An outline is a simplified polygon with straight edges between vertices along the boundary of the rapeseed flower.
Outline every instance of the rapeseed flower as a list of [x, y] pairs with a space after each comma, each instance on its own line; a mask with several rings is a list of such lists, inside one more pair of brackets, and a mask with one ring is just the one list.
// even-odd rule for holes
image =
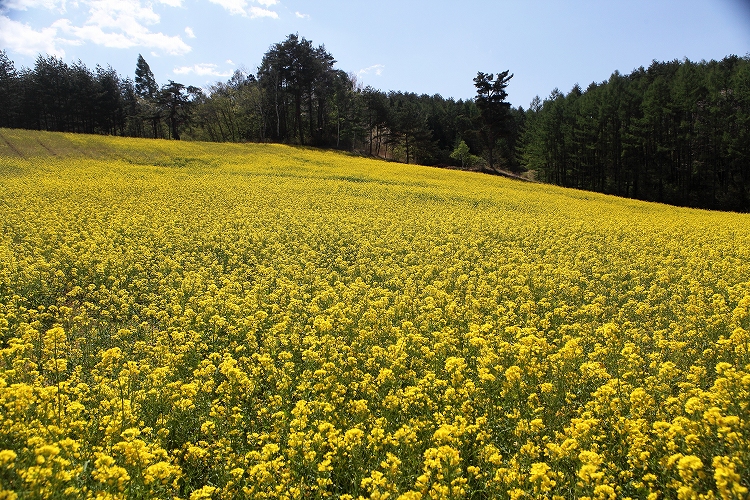
[[[295, 498], [649, 498], [744, 498], [748, 495], [750, 424], [750, 221], [747, 216], [680, 209], [591, 194], [584, 200], [574, 191], [276, 145], [213, 145], [60, 135], [81, 146], [65, 158], [0, 158], [19, 167], [13, 177], [0, 172], [0, 439], [0, 498]], [[174, 157], [192, 157], [191, 168], [169, 166]], [[97, 159], [81, 153], [90, 147], [103, 153]], [[341, 172], [367, 181], [353, 183]]]

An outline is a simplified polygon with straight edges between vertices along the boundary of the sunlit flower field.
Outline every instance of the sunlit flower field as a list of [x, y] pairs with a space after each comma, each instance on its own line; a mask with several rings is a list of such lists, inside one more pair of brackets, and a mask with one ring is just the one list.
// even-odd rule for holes
[[228, 145], [156, 141], [0, 130], [0, 499], [191, 499], [269, 498], [396, 499], [745, 499], [750, 488], [750, 216], [669, 207], [475, 174], [373, 161], [336, 153], [274, 145]]

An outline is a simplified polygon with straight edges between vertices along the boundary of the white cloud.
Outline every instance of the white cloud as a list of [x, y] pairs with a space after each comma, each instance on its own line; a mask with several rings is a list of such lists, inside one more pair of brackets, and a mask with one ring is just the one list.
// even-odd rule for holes
[[376, 76], [380, 76], [385, 68], [385, 66], [381, 64], [376, 64], [369, 67], [360, 70], [357, 74], [361, 76], [362, 75], [374, 73]]
[[[184, 55], [193, 49], [178, 35], [169, 35], [150, 28], [160, 23], [160, 16], [154, 9], [154, 3], [174, 7], [181, 7], [184, 0], [0, 0], [0, 47], [25, 55], [47, 54], [64, 57], [63, 45], [80, 45], [87, 43], [112, 48], [128, 48], [139, 47], [158, 55]], [[251, 18], [279, 18], [278, 14], [267, 8], [278, 4], [280, 0], [210, 0], [232, 13]], [[82, 23], [76, 20], [77, 16], [63, 17], [44, 27], [12, 20], [12, 11], [24, 11], [42, 9], [63, 13], [68, 10], [80, 12], [87, 19]], [[196, 37], [192, 27], [185, 27], [183, 37], [190, 39]], [[251, 1], [258, 5], [250, 5]], [[223, 76], [223, 72], [216, 75]]]
[[64, 57], [65, 53], [63, 49], [59, 47], [59, 43], [64, 43], [68, 41], [57, 38], [57, 29], [53, 27], [42, 28], [41, 30], [36, 30], [28, 25], [11, 19], [5, 16], [0, 16], [0, 47], [6, 48], [12, 51], [29, 56], [34, 56], [41, 54], [54, 55], [60, 57]]
[[[88, 9], [86, 21], [82, 25], [74, 24], [67, 18], [58, 19], [49, 26], [39, 29], [13, 20], [5, 16], [0, 16], [0, 45], [16, 52], [33, 56], [38, 53], [63, 56], [65, 52], [59, 45], [80, 45], [86, 42], [112, 48], [123, 48], [142, 47], [162, 54], [181, 55], [191, 52], [191, 47], [184, 42], [180, 36], [172, 36], [159, 32], [152, 31], [149, 26], [159, 24], [160, 16], [154, 11], [151, 3], [144, 0], [79, 0], [74, 0], [69, 3], [65, 0], [10, 0], [5, 5], [6, 9], [23, 10], [38, 8], [65, 11], [66, 6], [77, 9], [82, 7]], [[173, 6], [181, 5], [182, 0], [158, 0], [163, 4]]]
[[87, 2], [90, 7], [89, 12], [90, 15], [85, 25], [92, 25], [104, 28], [110, 28], [119, 29], [126, 33], [141, 33], [147, 29], [142, 24], [158, 24], [160, 21], [160, 16], [155, 12], [150, 4], [145, 6], [141, 4], [140, 0], [90, 0]]
[[[232, 14], [253, 18], [267, 17], [276, 19], [279, 16], [276, 12], [263, 8], [255, 6], [248, 6], [248, 0], [209, 0], [211, 2], [221, 6]], [[278, 0], [256, 0], [257, 2], [265, 7], [269, 7], [276, 4]]]
[[76, 26], [66, 19], [56, 21], [53, 25], [61, 31], [82, 41], [89, 42], [111, 48], [123, 48], [142, 47], [156, 50], [171, 55], [182, 55], [191, 51], [191, 47], [184, 42], [179, 36], [170, 36], [160, 32], [153, 32], [146, 26], [160, 23], [160, 17], [153, 9], [151, 5], [144, 5], [138, 0], [88, 0], [89, 16], [83, 26]]
[[235, 64], [231, 59], [227, 59], [225, 62], [230, 65], [234, 66]]
[[310, 14], [305, 14], [301, 13], [298, 11], [295, 12], [296, 17], [302, 19], [311, 17], [308, 15]]
[[173, 73], [179, 75], [184, 75], [192, 73], [201, 76], [206, 76], [227, 77], [232, 76], [233, 72], [229, 71], [223, 72], [218, 70], [217, 64], [207, 63], [201, 63], [190, 66], [184, 66], [173, 69]]

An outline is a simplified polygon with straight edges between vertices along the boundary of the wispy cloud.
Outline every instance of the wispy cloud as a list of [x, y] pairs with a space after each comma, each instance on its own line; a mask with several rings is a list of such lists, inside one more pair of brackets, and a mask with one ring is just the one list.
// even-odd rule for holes
[[251, 18], [256, 18], [267, 17], [275, 19], [279, 17], [277, 13], [273, 11], [266, 9], [254, 6], [250, 7], [249, 16]]
[[26, 11], [30, 9], [41, 8], [61, 12], [65, 12], [66, 8], [66, 0], [9, 0], [0, 2], [0, 11], [15, 10]]
[[377, 76], [381, 75], [385, 68], [384, 64], [376, 64], [363, 69], [358, 70], [358, 76], [362, 76], [368, 74], [373, 74], [373, 73]]
[[173, 69], [173, 73], [179, 75], [195, 74], [201, 76], [229, 77], [233, 75], [233, 71], [219, 71], [217, 65], [212, 63], [200, 63], [189, 66], [182, 66]]
[[[221, 6], [232, 14], [235, 15], [240, 15], [251, 18], [260, 18], [264, 17], [273, 18], [278, 18], [278, 14], [271, 10], [253, 5], [249, 6], [248, 0], [208, 0], [211, 2]], [[258, 4], [262, 5], [264, 7], [269, 7], [276, 4], [278, 0], [256, 0]]]
[[295, 12], [296, 17], [301, 19], [305, 19], [310, 17], [309, 14], [305, 14], [301, 13], [298, 11]]
[[184, 30], [186, 34], [189, 38], [196, 38], [196, 36], [194, 32], [191, 27], [185, 27], [185, 30]]
[[244, 0], [209, 0], [213, 3], [219, 5], [232, 14], [246, 15], [245, 7], [247, 6], [247, 2]]

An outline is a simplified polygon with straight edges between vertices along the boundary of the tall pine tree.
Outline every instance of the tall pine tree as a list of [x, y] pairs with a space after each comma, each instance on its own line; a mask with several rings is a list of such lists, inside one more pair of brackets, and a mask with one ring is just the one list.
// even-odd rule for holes
[[484, 145], [490, 170], [495, 170], [496, 159], [494, 153], [497, 147], [498, 140], [508, 134], [511, 120], [510, 109], [510, 103], [505, 101], [508, 95], [506, 90], [509, 80], [514, 76], [507, 70], [495, 76], [491, 73], [487, 74], [479, 72], [474, 80], [477, 93], [475, 101], [480, 113], [480, 119], [478, 125], [479, 134]]

